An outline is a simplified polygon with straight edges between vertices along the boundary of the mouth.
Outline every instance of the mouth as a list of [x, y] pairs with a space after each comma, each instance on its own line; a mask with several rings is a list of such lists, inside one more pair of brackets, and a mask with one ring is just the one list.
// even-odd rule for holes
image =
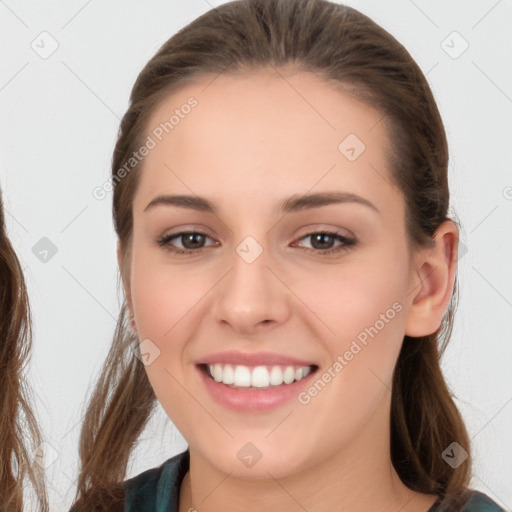
[[270, 413], [288, 404], [299, 397], [300, 393], [315, 379], [320, 367], [310, 360], [297, 358], [291, 355], [281, 354], [269, 351], [249, 352], [229, 350], [208, 355], [195, 362], [195, 366], [200, 384], [214, 402], [226, 409], [240, 413]]
[[262, 365], [252, 366], [217, 363], [212, 364], [199, 364], [198, 367], [209, 379], [233, 389], [238, 389], [242, 391], [271, 390], [290, 386], [304, 379], [318, 370], [318, 365]]

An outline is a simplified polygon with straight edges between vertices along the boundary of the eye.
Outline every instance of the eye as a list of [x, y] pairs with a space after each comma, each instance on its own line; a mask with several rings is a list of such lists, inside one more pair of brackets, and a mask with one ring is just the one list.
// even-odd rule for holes
[[[300, 238], [302, 240], [310, 238], [312, 241], [313, 248], [305, 248], [307, 252], [315, 252], [321, 255], [325, 255], [335, 253], [337, 253], [348, 250], [352, 246], [354, 246], [357, 242], [355, 238], [348, 237], [338, 232], [332, 231], [320, 231], [316, 232], [311, 232]], [[326, 247], [326, 245], [331, 246], [336, 239], [342, 244], [336, 248]]]
[[[163, 236], [157, 240], [158, 245], [175, 254], [189, 254], [202, 252], [202, 247], [195, 247], [203, 242], [205, 238], [211, 238], [206, 234], [201, 232], [185, 231], [174, 234]], [[177, 239], [176, 238], [180, 239], [183, 245], [185, 245], [185, 249], [176, 248], [171, 244], [171, 240]], [[190, 244], [192, 248], [188, 249], [186, 246]]]
[[[330, 231], [309, 232], [298, 240], [303, 240], [309, 238], [313, 241], [313, 248], [303, 248], [308, 252], [314, 252], [321, 255], [325, 255], [345, 251], [357, 243], [356, 239], [348, 237], [338, 232]], [[197, 254], [202, 252], [205, 247], [197, 247], [202, 245], [209, 236], [203, 232], [187, 231], [177, 233], [168, 235], [162, 237], [157, 240], [157, 244], [172, 253], [180, 255], [185, 254]], [[175, 239], [179, 239], [185, 248], [177, 248], [170, 242]], [[325, 246], [331, 246], [337, 239], [341, 243], [340, 246], [333, 248]]]

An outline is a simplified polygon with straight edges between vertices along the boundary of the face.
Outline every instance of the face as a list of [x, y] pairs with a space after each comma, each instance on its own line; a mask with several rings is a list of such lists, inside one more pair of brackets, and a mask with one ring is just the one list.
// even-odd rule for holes
[[[147, 353], [146, 371], [159, 402], [190, 445], [191, 452], [225, 472], [253, 478], [277, 477], [311, 468], [341, 450], [365, 453], [386, 440], [393, 369], [399, 354], [411, 301], [411, 260], [406, 237], [404, 199], [392, 184], [384, 123], [380, 113], [306, 72], [282, 77], [263, 70], [241, 77], [223, 76], [203, 78], [168, 97], [152, 115], [147, 134], [155, 143], [143, 160], [143, 167], [133, 204], [134, 225], [129, 298], [143, 352]], [[174, 201], [170, 196], [192, 196], [189, 200]]]

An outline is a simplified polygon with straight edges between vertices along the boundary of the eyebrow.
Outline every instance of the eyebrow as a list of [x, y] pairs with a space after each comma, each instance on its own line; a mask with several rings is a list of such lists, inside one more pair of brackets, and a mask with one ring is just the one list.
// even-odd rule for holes
[[[290, 197], [281, 203], [278, 207], [278, 211], [284, 213], [290, 213], [324, 206], [334, 204], [353, 203], [366, 206], [380, 214], [378, 208], [371, 202], [355, 194], [335, 191], [336, 192], [323, 192]], [[196, 211], [217, 214], [217, 209], [213, 203], [204, 198], [199, 196], [181, 195], [161, 195], [156, 197], [145, 207], [144, 212], [150, 210], [159, 205], [168, 205], [191, 209]]]

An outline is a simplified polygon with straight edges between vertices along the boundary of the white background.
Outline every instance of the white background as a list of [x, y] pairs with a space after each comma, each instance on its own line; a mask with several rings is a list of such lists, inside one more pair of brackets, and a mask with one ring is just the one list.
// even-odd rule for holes
[[[130, 90], [140, 70], [165, 40], [193, 19], [219, 3], [195, 0], [141, 2], [84, 0], [20, 3], [7, 0], [0, 2], [0, 98], [2, 113], [0, 140], [0, 182], [4, 195], [8, 232], [25, 270], [34, 317], [34, 348], [29, 378], [36, 394], [37, 413], [47, 440], [47, 464], [52, 510], [67, 511], [73, 497], [77, 466], [77, 446], [83, 402], [109, 347], [121, 301], [117, 286], [116, 241], [111, 218], [111, 194], [101, 201], [94, 198], [91, 191], [109, 178], [111, 157], [120, 119], [126, 110]], [[475, 463], [472, 487], [486, 493], [508, 510], [512, 510], [512, 314], [511, 260], [512, 180], [512, 61], [510, 54], [512, 46], [512, 4], [511, 0], [451, 1], [401, 0], [387, 1], [353, 0], [347, 3], [368, 15], [403, 43], [426, 74], [441, 111], [449, 139], [452, 207], [463, 224], [462, 239], [469, 251], [459, 260], [460, 300], [454, 333], [442, 365], [472, 435]], [[185, 442], [160, 409], [130, 463], [128, 477], [155, 466], [186, 448]], [[30, 46], [46, 30], [58, 44], [57, 50], [44, 60]], [[58, 252], [44, 264], [31, 250], [42, 237], [49, 237]], [[456, 30], [470, 46], [457, 58], [452, 58], [441, 46], [453, 45], [452, 53], [462, 49], [463, 40], [450, 34]]]

